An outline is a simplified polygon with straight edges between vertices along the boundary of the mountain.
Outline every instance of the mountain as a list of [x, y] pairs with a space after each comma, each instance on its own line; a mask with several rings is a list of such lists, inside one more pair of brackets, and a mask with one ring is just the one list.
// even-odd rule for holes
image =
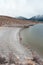
[[16, 18], [16, 19], [23, 20], [28, 20], [39, 21], [43, 21], [43, 15], [36, 15], [38, 16], [34, 16], [30, 18], [26, 18], [21, 16], [17, 17]]
[[18, 16], [20, 17], [16, 17], [16, 19], [27, 20], [28, 20], [28, 19], [22, 16]]
[[32, 20], [35, 21], [33, 20], [38, 21], [43, 21], [43, 15], [36, 15], [38, 16], [34, 16], [29, 19], [30, 20]]

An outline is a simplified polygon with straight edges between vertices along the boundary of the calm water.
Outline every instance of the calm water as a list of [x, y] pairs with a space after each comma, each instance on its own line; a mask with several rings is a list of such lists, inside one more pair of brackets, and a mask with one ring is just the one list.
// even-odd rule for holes
[[34, 50], [36, 50], [39, 54], [43, 56], [43, 24], [37, 24], [29, 28], [24, 29], [21, 33], [22, 38], [22, 42], [24, 45], [28, 45], [29, 46]]

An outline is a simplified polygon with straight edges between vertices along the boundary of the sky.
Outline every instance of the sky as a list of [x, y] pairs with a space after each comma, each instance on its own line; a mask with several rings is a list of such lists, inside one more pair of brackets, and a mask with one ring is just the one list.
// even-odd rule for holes
[[28, 18], [29, 18], [36, 15], [43, 15], [43, 0], [0, 0], [0, 15], [2, 15], [14, 17], [22, 16]]

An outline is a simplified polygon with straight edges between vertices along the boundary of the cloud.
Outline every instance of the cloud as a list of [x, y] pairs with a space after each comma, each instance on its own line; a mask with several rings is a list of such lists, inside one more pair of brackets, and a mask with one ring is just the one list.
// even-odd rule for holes
[[0, 15], [5, 15], [14, 16], [14, 12], [16, 12], [16, 4], [15, 0], [0, 0]]
[[43, 0], [0, 0], [0, 15], [6, 15], [15, 17], [16, 16], [21, 16], [28, 17], [28, 18], [33, 16], [36, 15], [40, 15], [38, 14], [42, 15], [43, 11]]

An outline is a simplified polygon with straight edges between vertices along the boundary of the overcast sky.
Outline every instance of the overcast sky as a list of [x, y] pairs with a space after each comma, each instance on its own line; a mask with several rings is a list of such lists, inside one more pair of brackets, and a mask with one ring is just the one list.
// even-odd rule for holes
[[43, 0], [0, 0], [0, 15], [6, 15], [15, 17], [16, 16], [23, 16], [29, 18], [35, 15], [43, 15]]

